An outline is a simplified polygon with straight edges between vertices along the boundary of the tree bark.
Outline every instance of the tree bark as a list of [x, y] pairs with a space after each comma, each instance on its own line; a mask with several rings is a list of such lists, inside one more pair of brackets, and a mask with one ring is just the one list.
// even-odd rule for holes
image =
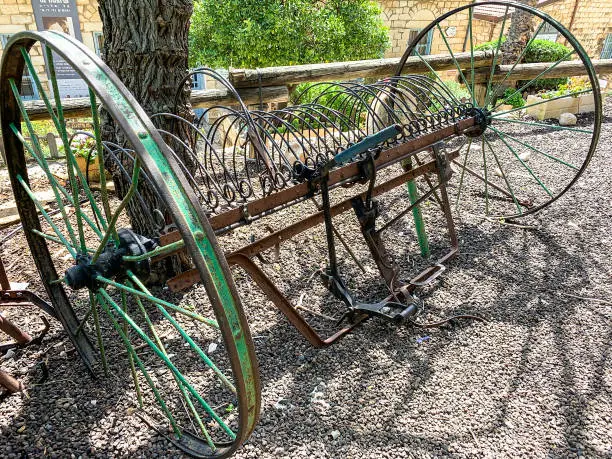
[[[501, 46], [502, 56], [502, 64], [514, 64], [518, 59], [531, 38], [534, 31], [534, 16], [530, 13], [516, 8], [512, 15], [511, 22], [506, 42]], [[519, 0], [519, 2], [529, 6], [535, 7], [538, 0]]]
[[[188, 72], [188, 38], [190, 19], [193, 9], [193, 0], [99, 0], [99, 11], [103, 23], [104, 43], [101, 57], [118, 76], [149, 115], [164, 112], [175, 113], [189, 120], [194, 118], [189, 99], [191, 90], [189, 83], [185, 83], [175, 99], [179, 85]], [[159, 228], [134, 200], [128, 211], [133, 231], [152, 238], [158, 234]], [[125, 135], [108, 114], [103, 112], [101, 117], [103, 139], [129, 148]], [[172, 133], [183, 139], [190, 139], [190, 133], [172, 119], [156, 118], [155, 123], [158, 128]], [[149, 185], [142, 182], [138, 188], [150, 211], [157, 209], [164, 213], [164, 207]], [[111, 171], [119, 197], [123, 196], [129, 187], [129, 183], [107, 156], [107, 167]], [[165, 140], [191, 172], [194, 168], [193, 161], [181, 145], [166, 136]], [[132, 163], [125, 164], [127, 170], [132, 171]]]

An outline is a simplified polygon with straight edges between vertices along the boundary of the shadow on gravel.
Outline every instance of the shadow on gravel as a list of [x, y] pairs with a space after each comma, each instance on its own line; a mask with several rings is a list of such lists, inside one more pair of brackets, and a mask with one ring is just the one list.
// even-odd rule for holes
[[[575, 370], [566, 344], [572, 339], [565, 334], [566, 319], [575, 315], [576, 302], [552, 296], [557, 291], [573, 292], [590, 281], [584, 264], [591, 261], [585, 253], [571, 254], [544, 230], [525, 231], [524, 237], [516, 238], [516, 230], [504, 227], [485, 233], [476, 226], [462, 225], [460, 229], [464, 252], [441, 278], [441, 284], [424, 292], [422, 296], [426, 301], [439, 289], [456, 290], [451, 281], [454, 272], [461, 272], [498, 288], [499, 296], [486, 303], [459, 297], [453, 299], [459, 306], [433, 311], [440, 316], [466, 312], [482, 315], [491, 323], [519, 324], [527, 329], [516, 372], [510, 382], [508, 402], [524, 383], [530, 353], [534, 345], [534, 329], [545, 321], [553, 331], [557, 353], [562, 361], [562, 397], [576, 401], [563, 414], [573, 431], [583, 429], [587, 399], [605, 390], [604, 369], [609, 357], [610, 343], [598, 359], [587, 397], [580, 395], [575, 385]], [[351, 337], [326, 350], [314, 350], [282, 317], [270, 327], [258, 331], [255, 340], [261, 367], [262, 387], [268, 389], [279, 380], [288, 381], [283, 396], [295, 403], [298, 410], [306, 410], [310, 400], [309, 392], [317, 385], [317, 379], [327, 383], [339, 368], [351, 364], [361, 379], [353, 382], [353, 391], [358, 387], [364, 392], [387, 372], [373, 359], [364, 358], [373, 348], [382, 353], [396, 366], [410, 366], [411, 380], [407, 380], [399, 402], [395, 402], [399, 410], [413, 399], [415, 392], [423, 390], [432, 376], [431, 361], [448, 347], [463, 330], [474, 325], [463, 322], [426, 332], [441, 338], [429, 344], [425, 355], [414, 343], [419, 329], [397, 330], [394, 326], [374, 321], [355, 331]], [[51, 369], [47, 384], [57, 384], [58, 398], [39, 399], [37, 387], [30, 388], [30, 399], [24, 400], [22, 410], [1, 433], [2, 456], [8, 458], [76, 456], [113, 456], [113, 445], [96, 443], [96, 430], [103, 430], [120, 439], [123, 413], [120, 405], [129, 381], [127, 377], [93, 380], [76, 357], [68, 360], [47, 350]], [[359, 437], [360, 442], [374, 444], [382, 438], [390, 436], [403, 445], [418, 442], [423, 451], [443, 450], [449, 454], [449, 443], [467, 438], [445, 435], [433, 439], [387, 427], [365, 433], [351, 432], [350, 427], [343, 435], [349, 439]], [[131, 456], [151, 457], [155, 454], [177, 454], [169, 443], [157, 434]], [[278, 410], [271, 408], [275, 400], [264, 400], [261, 428], [272, 425]], [[476, 433], [493, 432], [506, 422], [508, 405], [497, 406], [494, 425]], [[572, 451], [596, 454], [590, 449], [583, 450], [569, 433], [565, 438]], [[282, 434], [276, 437], [268, 434], [265, 440], [283, 446]], [[323, 419], [311, 412], [312, 429]], [[367, 413], [358, 402], [351, 411]], [[300, 424], [282, 428], [299, 429]], [[14, 396], [0, 403], [10, 403]], [[607, 341], [612, 343], [612, 331]], [[355, 401], [361, 395], [355, 392]]]

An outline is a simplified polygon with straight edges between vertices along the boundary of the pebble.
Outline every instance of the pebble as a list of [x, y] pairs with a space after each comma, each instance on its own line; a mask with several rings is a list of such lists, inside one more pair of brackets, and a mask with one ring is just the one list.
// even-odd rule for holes
[[578, 120], [577, 119], [576, 115], [569, 113], [562, 113], [559, 118], [559, 124], [562, 126], [574, 126], [576, 125]]

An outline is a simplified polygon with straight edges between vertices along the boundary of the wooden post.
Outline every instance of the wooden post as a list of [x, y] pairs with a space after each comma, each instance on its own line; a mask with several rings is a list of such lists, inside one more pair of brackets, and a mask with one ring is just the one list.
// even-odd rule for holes
[[49, 132], [46, 137], [48, 146], [49, 147], [50, 155], [52, 159], [57, 159], [59, 158], [58, 149], [55, 136], [53, 133]]

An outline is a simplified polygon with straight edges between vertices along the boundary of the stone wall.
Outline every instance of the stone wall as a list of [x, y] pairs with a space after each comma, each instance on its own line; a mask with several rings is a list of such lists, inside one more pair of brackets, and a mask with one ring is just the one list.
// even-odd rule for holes
[[[0, 0], [0, 34], [13, 34], [25, 30], [37, 30], [32, 5], [30, 0]], [[95, 51], [94, 38], [94, 32], [102, 32], [102, 23], [99, 17], [97, 0], [76, 0], [83, 43], [91, 49]], [[40, 46], [36, 45], [32, 52], [32, 62], [35, 67], [41, 81], [45, 83], [47, 79], [44, 60]], [[1, 44], [0, 46], [0, 59], [2, 53]]]
[[[389, 28], [391, 44], [386, 57], [401, 56], [406, 49], [411, 29], [421, 29], [427, 26], [432, 20], [453, 9], [472, 2], [464, 0], [419, 1], [415, 0], [382, 0], [383, 20]], [[577, 12], [571, 31], [592, 58], [599, 58], [605, 37], [612, 32], [612, 0], [580, 0]], [[556, 0], [543, 5], [540, 9], [568, 27], [576, 4], [576, 0]], [[496, 39], [499, 35], [501, 23], [474, 19], [473, 24], [473, 39], [476, 44]], [[468, 29], [468, 14], [466, 9], [461, 15], [453, 17], [451, 21], [441, 24], [443, 31], [448, 27], [457, 27], [456, 35], [448, 40], [451, 47], [456, 50], [463, 45]], [[446, 47], [439, 33], [435, 33], [431, 48], [431, 54], [448, 53]]]

